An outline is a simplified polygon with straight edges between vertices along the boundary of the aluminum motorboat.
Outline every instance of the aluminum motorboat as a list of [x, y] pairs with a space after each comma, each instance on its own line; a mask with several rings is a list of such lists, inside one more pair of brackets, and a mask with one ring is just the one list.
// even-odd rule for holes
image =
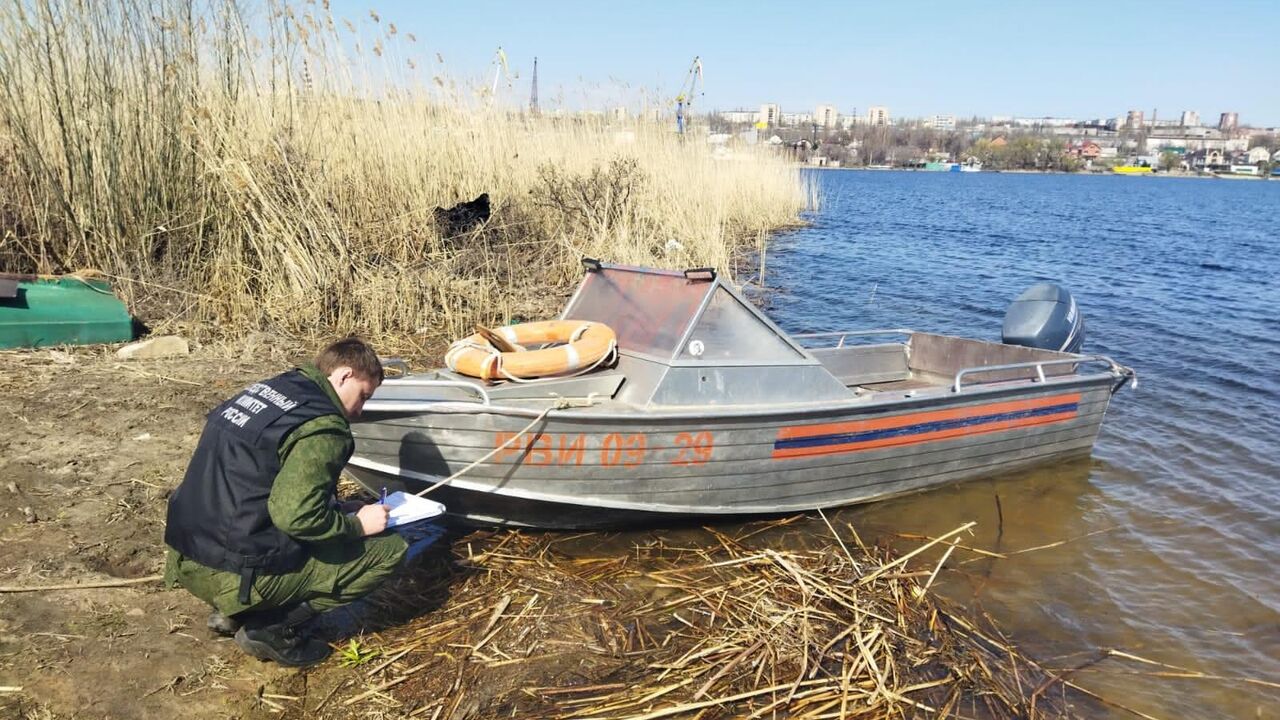
[[1061, 350], [1078, 348], [1083, 326], [1075, 301], [1041, 293], [1019, 299], [1059, 310], [1052, 349], [891, 328], [790, 336], [711, 269], [677, 271], [612, 265], [586, 260], [584, 277], [559, 318], [608, 324], [617, 335], [616, 362], [576, 375], [488, 383], [444, 368], [387, 378], [365, 406], [362, 419], [352, 425], [357, 447], [347, 469], [363, 486], [422, 492], [446, 505], [449, 517], [471, 524], [567, 528], [604, 528], [715, 516], [775, 515], [871, 501], [1078, 455], [1090, 454], [1112, 395], [1135, 377], [1132, 370], [1105, 356]]

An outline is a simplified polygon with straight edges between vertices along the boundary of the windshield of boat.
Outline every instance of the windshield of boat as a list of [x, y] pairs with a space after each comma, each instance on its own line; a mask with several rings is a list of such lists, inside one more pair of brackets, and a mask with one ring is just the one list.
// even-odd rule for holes
[[606, 267], [587, 273], [576, 297], [564, 315], [565, 319], [586, 320], [607, 324], [616, 332], [620, 350], [641, 353], [667, 360], [673, 356], [677, 345], [694, 318], [703, 300], [716, 283], [701, 279], [692, 281], [680, 273], [660, 271]]

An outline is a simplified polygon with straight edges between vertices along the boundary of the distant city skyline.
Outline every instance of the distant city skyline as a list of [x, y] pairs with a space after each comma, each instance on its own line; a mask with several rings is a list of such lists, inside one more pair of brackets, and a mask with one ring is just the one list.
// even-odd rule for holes
[[604, 4], [584, 2], [503, 3], [492, 0], [426, 5], [408, 0], [332, 0], [333, 15], [350, 20], [370, 35], [390, 22], [417, 39], [405, 52], [429, 59], [422, 71], [483, 83], [491, 77], [494, 52], [501, 45], [515, 78], [503, 101], [517, 104], [528, 96], [534, 56], [539, 60], [540, 103], [545, 108], [560, 104], [576, 110], [670, 100], [679, 90], [692, 57], [701, 56], [706, 75], [694, 111], [749, 109], [775, 102], [786, 112], [831, 104], [842, 114], [887, 105], [894, 117], [929, 117], [933, 115], [1107, 118], [1138, 109], [1170, 119], [1190, 110], [1212, 124], [1221, 112], [1238, 112], [1241, 125], [1280, 126], [1280, 92], [1274, 91], [1275, 33], [1280, 26], [1280, 2], [1229, 0], [1213, 4], [1176, 0], [1155, 4], [1124, 2], [1086, 11], [1076, 3], [999, 4], [981, 1], [959, 4], [932, 2], [863, 5], [817, 0], [799, 7], [721, 2]]
[[[784, 108], [776, 103], [762, 103], [758, 110], [739, 108], [728, 110], [713, 110], [709, 114], [731, 123], [754, 123], [791, 125], [811, 121], [824, 128], [843, 127], [854, 125], [882, 125], [921, 124], [945, 131], [955, 131], [959, 125], [980, 125], [1069, 128], [1074, 127], [1104, 127], [1112, 131], [1146, 129], [1154, 131], [1171, 128], [1211, 128], [1227, 132], [1241, 128], [1238, 112], [1221, 112], [1216, 121], [1209, 119], [1202, 120], [1196, 111], [1184, 110], [1171, 117], [1146, 114], [1142, 109], [1132, 109], [1120, 115], [1085, 117], [1020, 116], [995, 115], [964, 117], [941, 113], [918, 117], [895, 117], [887, 106], [874, 106], [841, 113], [834, 105], [820, 104], [811, 112]], [[1263, 129], [1278, 129], [1262, 125]]]

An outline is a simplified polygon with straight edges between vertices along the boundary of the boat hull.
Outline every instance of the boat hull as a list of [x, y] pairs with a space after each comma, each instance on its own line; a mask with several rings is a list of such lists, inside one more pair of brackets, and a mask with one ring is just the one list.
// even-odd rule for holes
[[906, 392], [894, 398], [810, 408], [648, 413], [598, 407], [551, 412], [522, 434], [539, 413], [491, 406], [470, 412], [377, 414], [353, 426], [358, 446], [348, 470], [367, 488], [418, 491], [477, 462], [460, 476], [432, 492], [454, 518], [470, 523], [560, 528], [593, 528], [662, 523], [709, 516], [763, 516], [866, 502], [1090, 453], [1108, 405], [1112, 386], [1105, 378], [988, 389], [917, 398]]

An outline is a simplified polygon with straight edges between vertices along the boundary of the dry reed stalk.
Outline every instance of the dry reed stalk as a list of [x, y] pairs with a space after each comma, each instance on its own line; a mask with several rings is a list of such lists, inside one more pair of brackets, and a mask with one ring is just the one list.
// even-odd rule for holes
[[[959, 549], [974, 553], [985, 557], [1001, 559], [1006, 558], [1007, 555], [978, 548], [968, 546], [955, 542], [950, 544]], [[931, 536], [914, 533], [897, 533], [896, 536], [903, 539], [912, 540], [934, 540], [935, 538]]]
[[[1153, 671], [1145, 672], [1108, 670], [1104, 672], [1115, 674], [1128, 674], [1158, 677], [1240, 682], [1275, 689], [1280, 689], [1280, 683], [1246, 676], [1226, 676], [1209, 674], [1192, 669], [1160, 662], [1115, 649], [1111, 648], [1102, 651], [1103, 659], [1111, 657], [1130, 660], [1138, 663], [1166, 668], [1168, 671]], [[1086, 670], [1088, 666], [1076, 666], [1071, 672], [1080, 672]]]
[[934, 569], [929, 575], [923, 587], [920, 588], [918, 598], [922, 599], [932, 585], [939, 572], [944, 566], [957, 546], [957, 542], [948, 543], [948, 547]]
[[0, 593], [48, 592], [53, 591], [116, 588], [159, 582], [163, 580], [163, 575], [149, 575], [143, 577], [79, 583], [65, 583], [37, 586], [0, 586]]
[[[343, 687], [347, 684], [348, 680], [344, 679], [337, 683], [324, 695], [320, 701], [310, 712], [313, 714], [319, 713], [327, 704], [332, 697]], [[304, 712], [306, 709], [304, 706]]]
[[869, 583], [890, 569], [904, 564], [913, 557], [923, 552], [934, 545], [952, 536], [970, 529], [977, 524], [971, 521], [960, 527], [936, 538], [922, 546], [900, 557], [888, 564], [881, 567], [860, 579], [859, 584]]

